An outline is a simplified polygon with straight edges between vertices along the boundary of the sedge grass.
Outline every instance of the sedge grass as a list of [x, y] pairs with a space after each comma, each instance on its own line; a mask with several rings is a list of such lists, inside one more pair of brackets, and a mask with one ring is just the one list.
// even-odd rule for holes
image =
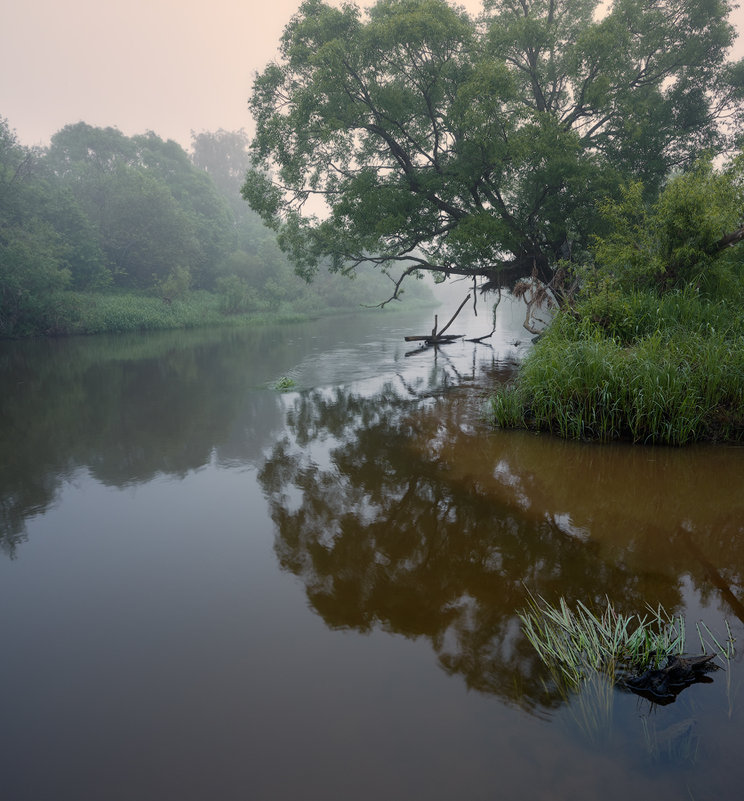
[[683, 335], [676, 332], [656, 332], [628, 347], [619, 341], [596, 334], [566, 335], [566, 325], [559, 325], [539, 342], [520, 368], [516, 382], [496, 391], [490, 407], [492, 422], [503, 427], [530, 427], [551, 432], [565, 438], [607, 440], [626, 439], [635, 442], [680, 445], [699, 440], [738, 441], [744, 439], [744, 335], [733, 338], [711, 330]]
[[[683, 617], [670, 615], [662, 606], [648, 608], [645, 615], [624, 615], [617, 612], [609, 600], [604, 611], [595, 612], [579, 601], [573, 610], [562, 597], [554, 607], [542, 598], [530, 595], [527, 607], [518, 613], [523, 632], [551, 673], [558, 687], [568, 692], [578, 690], [595, 673], [602, 673], [614, 683], [622, 684], [625, 679], [651, 668], [658, 668], [671, 656], [683, 656], [686, 647], [685, 624]], [[733, 657], [733, 638], [730, 631], [724, 645], [704, 624], [698, 624], [697, 629], [703, 654], [711, 648], [724, 664]]]

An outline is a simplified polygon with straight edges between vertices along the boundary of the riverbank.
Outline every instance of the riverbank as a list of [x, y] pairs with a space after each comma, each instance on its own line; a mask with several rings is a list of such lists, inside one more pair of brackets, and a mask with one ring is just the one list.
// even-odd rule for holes
[[[325, 316], [370, 311], [361, 305], [321, 305], [317, 303], [284, 303], [262, 309], [230, 313], [224, 309], [224, 298], [218, 294], [205, 291], [192, 291], [180, 298], [169, 300], [151, 294], [131, 292], [82, 292], [67, 291], [57, 293], [47, 301], [43, 316], [39, 315], [33, 327], [29, 327], [12, 339], [39, 336], [61, 336], [172, 330], [223, 326], [241, 326], [271, 323], [299, 322]], [[435, 307], [438, 302], [432, 298], [412, 298], [406, 302], [406, 310]]]
[[695, 441], [736, 442], [744, 441], [744, 316], [736, 296], [723, 300], [706, 299], [689, 290], [660, 297], [651, 292], [594, 296], [573, 309], [560, 312], [525, 360], [515, 381], [497, 391], [490, 404], [491, 420], [498, 426], [546, 431], [571, 439], [681, 445]]

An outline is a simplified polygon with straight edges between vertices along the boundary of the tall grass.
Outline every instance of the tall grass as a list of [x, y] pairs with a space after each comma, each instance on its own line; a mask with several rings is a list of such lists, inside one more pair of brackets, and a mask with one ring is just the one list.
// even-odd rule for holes
[[168, 303], [157, 297], [130, 293], [112, 294], [91, 294], [82, 296], [82, 302], [78, 301], [79, 314], [64, 333], [79, 333], [88, 334], [199, 328], [211, 326], [237, 326], [272, 321], [294, 321], [307, 318], [307, 316], [290, 308], [259, 312], [255, 311], [236, 314], [225, 314], [221, 307], [220, 296], [206, 291], [194, 291], [181, 298]]
[[629, 302], [614, 306], [615, 317], [607, 315], [600, 322], [587, 315], [578, 319], [562, 314], [522, 365], [516, 382], [497, 391], [489, 407], [494, 423], [507, 427], [531, 427], [556, 433], [562, 437], [599, 440], [628, 439], [634, 442], [680, 445], [697, 440], [740, 441], [744, 436], [744, 325], [740, 314], [728, 307], [678, 297], [675, 302], [657, 299], [652, 314], [650, 296], [640, 296], [632, 309]]
[[168, 303], [153, 295], [129, 291], [103, 293], [66, 291], [57, 293], [47, 305], [44, 316], [39, 316], [31, 327], [21, 332], [24, 336], [43, 335], [62, 336], [76, 334], [120, 333], [184, 329], [214, 326], [237, 326], [268, 322], [294, 322], [325, 314], [341, 314], [345, 309], [305, 308], [300, 304], [281, 304], [276, 309], [227, 314], [218, 294], [201, 290], [189, 292], [183, 297]]
[[613, 678], [620, 672], [625, 673], [648, 667], [658, 667], [668, 655], [680, 655], [684, 652], [685, 638], [683, 621], [670, 616], [660, 607], [649, 617], [619, 615], [609, 601], [605, 610], [598, 615], [579, 602], [575, 610], [569, 609], [564, 599], [560, 599], [558, 606], [552, 606], [542, 599], [530, 598], [529, 606], [519, 614], [525, 635], [541, 658], [561, 683], [576, 689], [591, 673], [602, 672]]
[[99, 293], [95, 292], [64, 292], [57, 295], [56, 302], [57, 315], [52, 325], [38, 333], [61, 335], [74, 334], [119, 333], [150, 330], [164, 330], [182, 328], [192, 328], [226, 322], [224, 316], [220, 314], [216, 296], [206, 292], [193, 292], [168, 304], [160, 298], [142, 293], [124, 292]]
[[[606, 609], [596, 613], [579, 601], [575, 609], [570, 609], [562, 597], [556, 607], [542, 599], [530, 596], [528, 606], [519, 613], [523, 632], [553, 675], [559, 687], [575, 690], [596, 673], [601, 673], [616, 683], [650, 668], [659, 668], [671, 656], [683, 656], [686, 645], [685, 622], [682, 616], [673, 616], [661, 607], [649, 608], [644, 616], [619, 614], [608, 599]], [[702, 654], [711, 649], [724, 664], [733, 657], [733, 639], [729, 629], [727, 639], [716, 638], [707, 626], [699, 623], [697, 630]]]

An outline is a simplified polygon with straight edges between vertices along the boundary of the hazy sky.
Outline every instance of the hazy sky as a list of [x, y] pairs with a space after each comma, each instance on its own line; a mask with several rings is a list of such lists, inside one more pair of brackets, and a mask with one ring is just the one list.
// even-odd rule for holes
[[[4, 4], [0, 29], [0, 116], [7, 118], [24, 145], [46, 144], [52, 134], [67, 124], [82, 120], [96, 126], [115, 126], [128, 135], [152, 130], [165, 139], [172, 138], [188, 148], [191, 131], [250, 128], [247, 102], [255, 70], [260, 70], [274, 56], [283, 27], [300, 4], [300, 0], [81, 0], [10, 0]], [[744, 11], [738, 9], [732, 19], [738, 30], [744, 32]], [[462, 4], [474, 11], [480, 8], [479, 0], [466, 0]]]

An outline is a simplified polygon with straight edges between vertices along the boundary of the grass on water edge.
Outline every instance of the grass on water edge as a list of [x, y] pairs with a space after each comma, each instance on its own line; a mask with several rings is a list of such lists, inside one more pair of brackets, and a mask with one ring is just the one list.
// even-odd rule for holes
[[[620, 683], [649, 669], [656, 669], [664, 665], [670, 656], [683, 656], [687, 647], [684, 617], [671, 615], [660, 605], [656, 608], [649, 607], [645, 615], [625, 615], [617, 612], [609, 599], [603, 612], [595, 612], [579, 601], [572, 610], [562, 597], [555, 607], [540, 597], [530, 595], [527, 607], [518, 613], [523, 632], [553, 676], [557, 685], [567, 691], [575, 691], [598, 673], [608, 677], [613, 684]], [[727, 637], [721, 640], [703, 622], [696, 626], [702, 654], [712, 651], [724, 667], [734, 655], [734, 641], [730, 628], [726, 622]]]
[[619, 322], [603, 317], [600, 325], [594, 317], [559, 314], [521, 366], [516, 381], [498, 390], [490, 403], [490, 417], [497, 426], [545, 430], [565, 438], [607, 441], [622, 439], [640, 443], [679, 445], [702, 440], [735, 442], [744, 439], [744, 316], [729, 305], [691, 301], [682, 296], [658, 301], [654, 315], [648, 309], [648, 298], [643, 296]]
[[[670, 685], [665, 695], [657, 698], [652, 691], [654, 679], [665, 674], [664, 668], [678, 657], [683, 660], [686, 646], [685, 621], [681, 615], [673, 616], [662, 607], [648, 607], [646, 615], [624, 615], [617, 613], [608, 598], [606, 609], [596, 613], [580, 602], [571, 610], [562, 597], [556, 606], [530, 594], [527, 608], [519, 612], [523, 632], [549, 670], [554, 688], [567, 703], [567, 721], [588, 741], [605, 746], [612, 744], [615, 731], [613, 724], [617, 688], [629, 690], [658, 703], [669, 703], [683, 687], [700, 679], [694, 675], [684, 684], [676, 689]], [[648, 715], [641, 715], [642, 743], [650, 761], [694, 762], [698, 744], [694, 719], [687, 718], [668, 725], [668, 718], [659, 719], [650, 706]], [[726, 667], [735, 654], [733, 634], [726, 622], [726, 638], [718, 637], [701, 621], [696, 628], [706, 670], [719, 666]], [[732, 701], [730, 682], [731, 672], [726, 672], [729, 713]], [[711, 663], [711, 650], [716, 658]]]
[[44, 311], [33, 324], [18, 332], [15, 336], [59, 336], [170, 330], [224, 326], [240, 326], [273, 323], [301, 322], [318, 317], [363, 311], [364, 309], [335, 307], [331, 308], [285, 304], [272, 309], [256, 310], [237, 313], [226, 313], [222, 307], [220, 295], [202, 290], [189, 292], [185, 297], [168, 302], [151, 294], [131, 292], [87, 292], [67, 291], [58, 293], [45, 304]]

